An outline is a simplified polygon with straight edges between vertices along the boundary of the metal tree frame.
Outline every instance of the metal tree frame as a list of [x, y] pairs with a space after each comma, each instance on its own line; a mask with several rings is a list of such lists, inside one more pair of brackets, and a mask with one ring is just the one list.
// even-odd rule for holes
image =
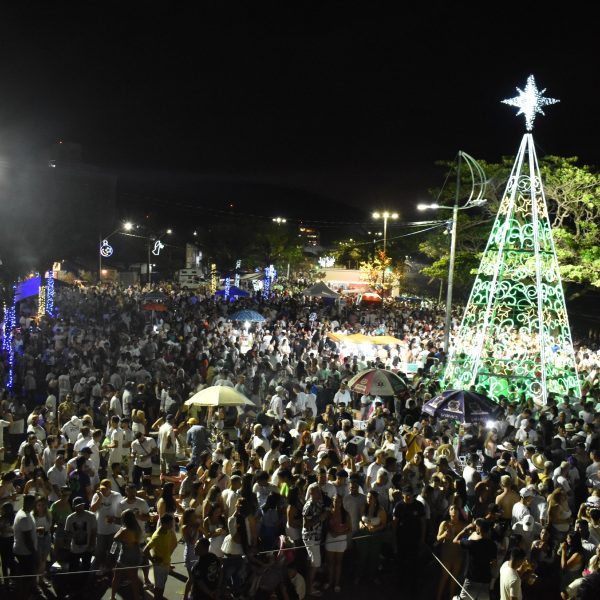
[[444, 377], [445, 385], [457, 389], [467, 389], [474, 386], [496, 400], [502, 396], [515, 401], [522, 393], [538, 402], [545, 402], [550, 394], [564, 395], [569, 393], [581, 396], [573, 346], [550, 222], [532, 134], [527, 132], [523, 138], [471, 292], [458, 335], [450, 351]]

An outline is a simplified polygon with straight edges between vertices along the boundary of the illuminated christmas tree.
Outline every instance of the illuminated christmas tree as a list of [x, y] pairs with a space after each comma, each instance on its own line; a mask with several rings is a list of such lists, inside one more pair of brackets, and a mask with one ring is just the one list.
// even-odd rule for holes
[[538, 402], [545, 402], [550, 393], [562, 395], [572, 392], [577, 396], [581, 395], [564, 297], [544, 192], [531, 130], [536, 113], [543, 114], [542, 107], [559, 101], [542, 97], [545, 90], [539, 91], [531, 75], [524, 90], [518, 89], [520, 96], [503, 102], [520, 108], [518, 114], [524, 114], [528, 131], [523, 138], [488, 241], [486, 246], [457, 337], [450, 351], [444, 377], [446, 387], [467, 390], [472, 384], [497, 400], [501, 395], [513, 401], [522, 393]]

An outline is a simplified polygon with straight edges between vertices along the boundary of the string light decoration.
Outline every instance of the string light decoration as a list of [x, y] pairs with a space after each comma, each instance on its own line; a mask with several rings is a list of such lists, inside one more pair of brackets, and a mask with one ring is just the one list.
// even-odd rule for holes
[[269, 267], [265, 267], [264, 272], [265, 273], [263, 285], [263, 299], [269, 299], [271, 295], [271, 289], [273, 281], [276, 279], [277, 273], [275, 268], [272, 264]]
[[55, 294], [54, 279], [54, 273], [52, 269], [47, 272], [46, 295], [46, 314], [50, 317], [54, 317], [54, 298]]
[[240, 282], [240, 273], [238, 272], [241, 267], [241, 259], [237, 259], [236, 262], [235, 266], [236, 272], [234, 278], [234, 286], [239, 288]]
[[7, 354], [7, 358], [8, 372], [5, 387], [10, 390], [12, 390], [14, 386], [14, 376], [15, 354], [13, 341], [14, 339], [14, 331], [16, 327], [16, 286], [13, 284], [13, 301], [11, 307], [5, 311], [4, 337], [3, 340], [3, 349]]
[[318, 260], [319, 265], [323, 268], [327, 268], [334, 267], [335, 263], [335, 257], [331, 256], [323, 256], [325, 257], [320, 257]]
[[156, 240], [154, 244], [154, 246], [152, 250], [152, 254], [156, 256], [159, 256], [161, 251], [165, 246], [160, 240]]
[[213, 294], [216, 292], [217, 288], [217, 268], [215, 263], [211, 263], [211, 293]]
[[558, 264], [547, 207], [532, 134], [526, 133], [521, 142], [470, 296], [457, 337], [450, 351], [443, 379], [446, 386], [456, 389], [467, 389], [473, 385], [484, 390], [489, 396], [497, 400], [502, 396], [514, 401], [522, 393], [540, 403], [546, 402], [549, 394], [564, 395], [572, 393], [580, 397], [581, 391]]
[[229, 300], [231, 284], [231, 280], [229, 276], [224, 277], [224, 297], [225, 301]]
[[38, 311], [37, 313], [38, 321], [42, 319], [46, 314], [46, 286], [41, 284], [39, 288], [38, 299]]
[[534, 75], [529, 75], [524, 91], [517, 87], [516, 88], [520, 95], [513, 98], [503, 100], [502, 103], [519, 108], [518, 116], [524, 114], [527, 131], [532, 131], [533, 127], [533, 123], [537, 114], [545, 115], [541, 107], [558, 103], [559, 99], [549, 98], [544, 98], [543, 95], [547, 89], [538, 90], [535, 82]]

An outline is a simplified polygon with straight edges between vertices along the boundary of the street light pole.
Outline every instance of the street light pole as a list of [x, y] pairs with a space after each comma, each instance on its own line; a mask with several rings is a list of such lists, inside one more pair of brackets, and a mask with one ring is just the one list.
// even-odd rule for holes
[[99, 232], [99, 242], [98, 246], [99, 258], [99, 263], [98, 280], [100, 284], [102, 280], [102, 260], [103, 256], [102, 251], [103, 242], [111, 237], [120, 231], [122, 227], [125, 231], [129, 231], [133, 228], [133, 224], [130, 221], [123, 223], [121, 227], [120, 227], [116, 229], [108, 235], [104, 237]]
[[455, 202], [453, 208], [450, 247], [449, 269], [447, 289], [446, 308], [445, 322], [443, 344], [444, 354], [447, 355], [449, 348], [449, 342], [451, 325], [454, 270], [456, 249], [457, 221], [458, 217], [460, 186], [461, 160], [462, 152], [458, 152]]
[[[450, 249], [445, 320], [443, 343], [444, 354], [448, 356], [451, 329], [453, 286], [456, 249], [458, 211], [481, 206], [488, 201], [483, 197], [487, 184], [484, 171], [476, 160], [465, 152], [459, 151], [457, 158], [457, 166], [455, 200], [452, 210]], [[471, 193], [463, 206], [459, 206], [462, 160], [464, 159], [471, 175], [472, 181]], [[441, 206], [437, 202], [432, 204], [421, 204], [417, 205], [417, 210], [438, 209], [450, 210], [450, 207]], [[475, 195], [475, 189], [479, 187], [479, 193]]]

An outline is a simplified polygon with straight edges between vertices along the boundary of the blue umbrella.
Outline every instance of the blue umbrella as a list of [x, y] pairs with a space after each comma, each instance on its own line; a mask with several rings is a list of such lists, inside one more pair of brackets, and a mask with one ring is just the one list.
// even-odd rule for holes
[[266, 319], [259, 313], [255, 311], [251, 310], [240, 310], [228, 316], [228, 320], [233, 321], [239, 321], [262, 322]]
[[462, 422], [473, 423], [471, 422], [494, 420], [500, 411], [500, 407], [487, 397], [474, 392], [462, 390], [447, 390], [426, 403], [422, 406], [422, 412], [431, 416], [446, 418], [451, 418]]

